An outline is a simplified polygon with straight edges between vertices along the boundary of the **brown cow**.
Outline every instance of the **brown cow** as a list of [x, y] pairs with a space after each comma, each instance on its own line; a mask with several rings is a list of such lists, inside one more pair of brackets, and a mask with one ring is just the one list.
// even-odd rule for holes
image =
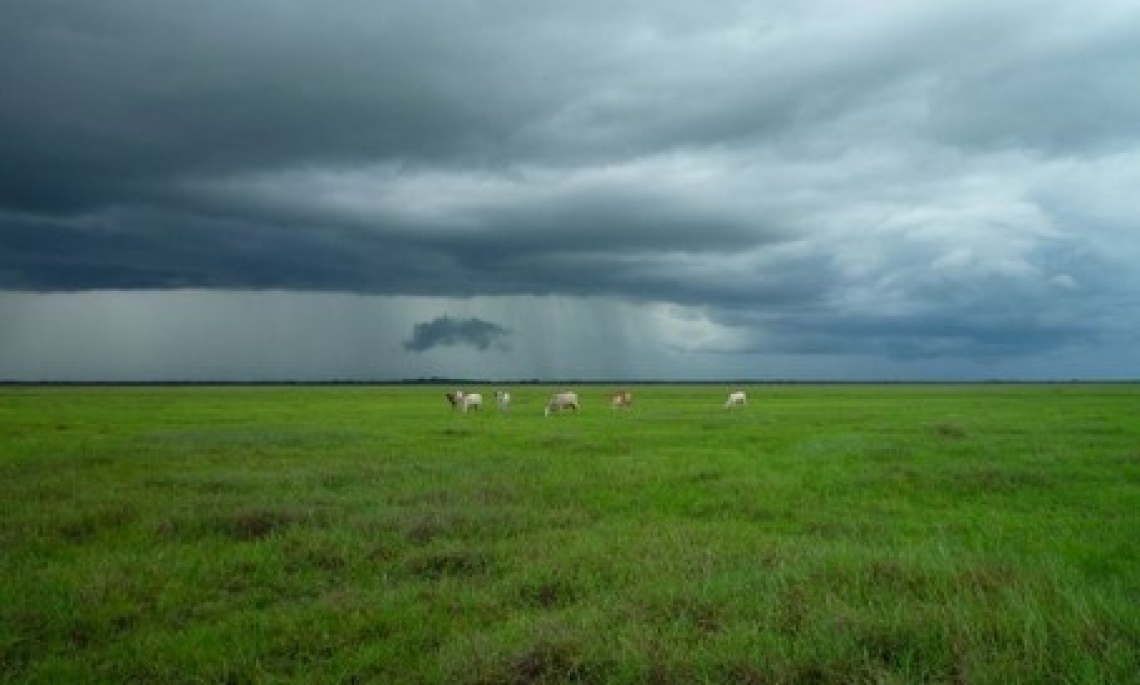
[[632, 393], [627, 390], [621, 390], [611, 394], [610, 399], [612, 408], [627, 407], [631, 407], [633, 399]]

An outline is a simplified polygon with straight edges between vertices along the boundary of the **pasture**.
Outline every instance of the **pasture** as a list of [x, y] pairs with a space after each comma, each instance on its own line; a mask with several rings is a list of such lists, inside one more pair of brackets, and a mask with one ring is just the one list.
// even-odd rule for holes
[[[758, 386], [747, 386], [748, 405], [725, 409], [726, 386], [635, 386], [633, 407], [611, 410], [608, 386], [578, 386], [582, 411], [542, 416], [552, 387], [514, 386], [509, 413], [491, 403], [466, 415], [450, 408], [441, 387], [276, 387], [0, 388], [0, 681], [36, 683], [864, 683], [1136, 683], [1140, 665], [1140, 385]], [[494, 398], [493, 386], [468, 388]]]

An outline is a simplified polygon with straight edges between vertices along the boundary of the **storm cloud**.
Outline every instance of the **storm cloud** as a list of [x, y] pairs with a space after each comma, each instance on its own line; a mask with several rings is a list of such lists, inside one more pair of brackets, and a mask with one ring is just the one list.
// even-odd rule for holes
[[[575, 298], [611, 325], [610, 313], [634, 306], [666, 329], [699, 319], [704, 333], [679, 345], [721, 361], [723, 374], [803, 375], [815, 358], [819, 374], [841, 375], [831, 360], [893, 360], [910, 375], [914, 360], [929, 360], [932, 374], [964, 360], [982, 374], [1020, 373], [1050, 355], [1105, 355], [1137, 343], [1140, 245], [1135, 196], [1140, 164], [1140, 8], [1125, 0], [898, 3], [891, 0], [705, 3], [592, 0], [554, 7], [517, 0], [493, 3], [272, 1], [166, 3], [5, 0], [0, 34], [0, 288], [11, 294], [0, 339], [0, 376], [31, 374], [11, 351], [33, 303], [89, 293], [337, 293], [427, 304], [404, 348], [412, 376], [431, 348], [452, 343], [490, 350], [507, 339], [489, 308], [448, 319], [441, 307], [471, 297], [529, 308], [509, 324], [515, 350], [542, 342], [525, 329], [554, 298]], [[677, 339], [622, 333], [620, 345], [679, 349]], [[607, 343], [597, 373], [617, 373], [615, 344]], [[1124, 375], [1140, 375], [1136, 361], [1111, 353]]]
[[497, 324], [477, 318], [461, 319], [454, 319], [449, 316], [443, 316], [429, 321], [416, 324], [411, 338], [404, 343], [404, 349], [416, 352], [424, 352], [434, 347], [464, 345], [484, 352], [493, 346], [502, 350], [508, 349], [505, 339], [511, 332]]

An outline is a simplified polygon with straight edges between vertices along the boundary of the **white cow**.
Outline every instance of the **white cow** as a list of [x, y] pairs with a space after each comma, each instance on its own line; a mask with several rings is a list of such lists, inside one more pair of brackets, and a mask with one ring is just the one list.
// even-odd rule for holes
[[510, 392], [503, 390], [495, 390], [495, 396], [498, 407], [501, 411], [505, 411], [510, 408], [511, 400], [511, 396]]
[[464, 413], [471, 409], [477, 410], [481, 410], [483, 402], [482, 394], [478, 393], [465, 393], [460, 400]]
[[544, 410], [544, 415], [548, 416], [552, 413], [569, 409], [573, 409], [576, 413], [579, 409], [579, 401], [577, 393], [568, 391], [555, 393], [548, 402]]
[[483, 402], [482, 394], [477, 393], [469, 393], [462, 391], [456, 391], [445, 396], [452, 402], [453, 407], [458, 407], [462, 409], [463, 413], [467, 413], [470, 410], [481, 410]]
[[612, 408], [627, 407], [627, 408], [632, 406], [633, 397], [631, 391], [623, 390], [612, 393], [610, 397]]
[[747, 404], [747, 397], [745, 391], [734, 391], [729, 394], [724, 405], [726, 408], [734, 406], [743, 406]]

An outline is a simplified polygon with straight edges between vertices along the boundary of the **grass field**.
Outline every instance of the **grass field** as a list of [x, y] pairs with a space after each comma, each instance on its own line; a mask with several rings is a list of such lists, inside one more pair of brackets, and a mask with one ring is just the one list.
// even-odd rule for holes
[[725, 386], [638, 386], [632, 411], [612, 411], [601, 387], [581, 386], [582, 413], [543, 418], [544, 387], [516, 386], [513, 411], [464, 415], [450, 411], [438, 387], [0, 388], [0, 679], [28, 683], [535, 683], [1140, 683], [1140, 386], [1135, 385], [755, 386], [745, 409], [724, 410]]

